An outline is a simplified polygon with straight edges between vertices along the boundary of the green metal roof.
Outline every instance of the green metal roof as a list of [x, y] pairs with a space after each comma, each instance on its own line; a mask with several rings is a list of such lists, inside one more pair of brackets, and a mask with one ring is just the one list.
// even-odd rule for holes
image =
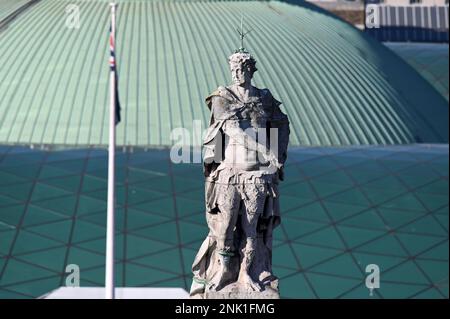
[[32, 1], [29, 0], [1, 0], [0, 3], [0, 22], [2, 21], [11, 14], [15, 12], [25, 4], [26, 4]]
[[406, 61], [426, 79], [449, 101], [449, 44], [417, 43], [386, 43], [387, 46]]
[[[448, 298], [449, 210], [448, 192], [449, 152], [448, 145], [414, 145], [383, 147], [291, 148], [286, 169], [286, 180], [280, 184], [282, 223], [274, 232], [274, 273], [280, 277], [281, 296], [285, 298]], [[81, 286], [104, 286], [104, 265], [107, 175], [107, 151], [94, 148], [40, 150], [18, 147], [0, 146], [0, 298], [23, 298], [38, 297], [64, 284], [66, 264], [79, 264]], [[191, 266], [195, 255], [208, 232], [204, 214], [204, 187], [200, 164], [172, 164], [167, 149], [146, 151], [139, 148], [128, 149], [117, 153], [116, 276], [118, 286], [182, 287], [188, 290], [192, 279]], [[375, 289], [373, 297], [365, 286], [367, 264], [377, 264], [380, 268], [380, 289]]]
[[[293, 4], [271, 1], [220, 2], [186, 1], [118, 1], [117, 54], [123, 122], [118, 125], [118, 145], [171, 145], [170, 132], [177, 127], [191, 128], [193, 120], [200, 120], [206, 126], [210, 114], [202, 100], [216, 87], [231, 82], [226, 58], [240, 44], [234, 28], [239, 24], [241, 11], [245, 13], [247, 25], [255, 30], [249, 35], [246, 47], [256, 56], [259, 70], [254, 78], [257, 86], [270, 88], [275, 96], [282, 101], [292, 123], [291, 144], [299, 145], [392, 144], [418, 142], [448, 142], [448, 109], [446, 101], [404, 61], [386, 48], [350, 25], [310, 5], [301, 2]], [[42, 0], [18, 16], [0, 35], [0, 142], [5, 143], [85, 145], [107, 145], [109, 8], [106, 1]], [[81, 29], [68, 29], [65, 25], [65, 7], [70, 3], [80, 4]]]

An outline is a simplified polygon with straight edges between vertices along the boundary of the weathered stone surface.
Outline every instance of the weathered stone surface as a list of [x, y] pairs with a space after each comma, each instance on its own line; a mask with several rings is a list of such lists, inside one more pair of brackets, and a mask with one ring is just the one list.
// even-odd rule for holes
[[194, 277], [190, 294], [192, 298], [267, 299], [279, 298], [278, 279], [272, 274], [272, 231], [280, 222], [280, 211], [278, 187], [279, 181], [283, 179], [283, 168], [286, 158], [289, 135], [289, 120], [279, 107], [281, 103], [275, 99], [267, 89], [259, 89], [250, 85], [256, 62], [250, 54], [242, 48], [228, 58], [234, 84], [227, 87], [220, 87], [207, 98], [206, 102], [211, 111], [211, 120], [204, 142], [205, 151], [204, 162], [206, 217], [209, 229], [209, 233], [199, 250], [192, 267]]
[[207, 291], [203, 294], [205, 299], [279, 299], [280, 297], [278, 289], [268, 288], [262, 291], [250, 291], [242, 290], [240, 283], [233, 283], [218, 291]]

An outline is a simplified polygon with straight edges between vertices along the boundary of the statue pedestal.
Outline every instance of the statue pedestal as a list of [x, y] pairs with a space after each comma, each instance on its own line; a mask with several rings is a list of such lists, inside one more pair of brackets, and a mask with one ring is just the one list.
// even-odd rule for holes
[[274, 289], [270, 287], [266, 287], [264, 291], [256, 291], [244, 290], [238, 283], [234, 283], [227, 286], [219, 291], [207, 291], [202, 294], [199, 294], [193, 297], [195, 298], [208, 299], [280, 299], [279, 292]]

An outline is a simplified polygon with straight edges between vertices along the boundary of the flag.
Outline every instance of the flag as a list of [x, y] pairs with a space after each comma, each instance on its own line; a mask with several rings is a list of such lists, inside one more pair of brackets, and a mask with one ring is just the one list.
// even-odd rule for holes
[[121, 118], [120, 113], [121, 108], [120, 106], [118, 88], [118, 77], [116, 68], [115, 47], [115, 36], [111, 25], [110, 30], [110, 72], [114, 72], [115, 86], [114, 90], [115, 108], [115, 125], [116, 125], [120, 122]]
[[116, 67], [115, 50], [115, 29], [116, 23], [115, 14], [117, 5], [114, 3], [110, 3], [111, 9], [110, 40], [110, 57], [109, 61], [110, 67], [110, 101], [108, 116], [109, 114], [109, 133], [108, 156], [108, 182], [107, 205], [106, 239], [105, 278], [105, 299], [115, 299], [114, 264], [114, 259], [115, 211], [115, 158], [116, 136], [116, 126], [120, 121], [120, 107], [118, 91], [118, 79]]

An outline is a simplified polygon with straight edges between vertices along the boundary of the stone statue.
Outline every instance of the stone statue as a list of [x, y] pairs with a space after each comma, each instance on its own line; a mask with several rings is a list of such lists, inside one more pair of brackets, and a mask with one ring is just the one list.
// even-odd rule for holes
[[192, 267], [194, 276], [190, 294], [192, 298], [279, 298], [278, 279], [272, 274], [272, 231], [280, 222], [278, 183], [283, 179], [283, 167], [286, 159], [289, 136], [289, 120], [279, 107], [281, 103], [274, 98], [268, 89], [259, 89], [251, 85], [251, 81], [256, 68], [256, 60], [242, 47], [229, 57], [229, 64], [232, 75], [233, 84], [227, 87], [220, 87], [206, 98], [206, 103], [211, 112], [211, 118], [204, 142], [204, 160], [206, 219], [210, 232], [198, 251]]

